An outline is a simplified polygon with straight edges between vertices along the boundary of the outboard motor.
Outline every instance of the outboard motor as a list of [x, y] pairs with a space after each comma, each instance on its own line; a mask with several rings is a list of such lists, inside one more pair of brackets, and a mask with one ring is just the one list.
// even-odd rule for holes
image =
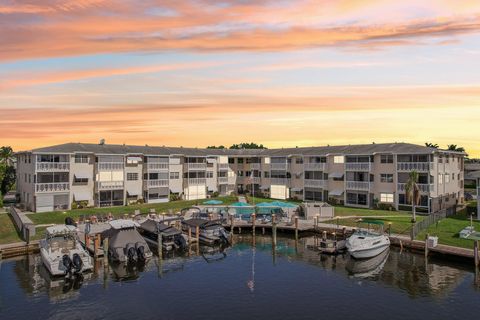
[[65, 220], [65, 225], [69, 225], [77, 227], [77, 225], [75, 221], [74, 222], [73, 218], [69, 217], [66, 217]]
[[73, 256], [72, 262], [74, 271], [76, 273], [81, 273], [83, 265], [83, 262], [79, 254], [77, 253], [76, 252]]
[[69, 255], [65, 254], [62, 258], [62, 263], [64, 266], [66, 270], [65, 269], [65, 274], [70, 273], [71, 273], [73, 264], [71, 258], [70, 259]]
[[143, 245], [141, 245], [137, 247], [137, 254], [138, 260], [143, 261], [147, 260], [146, 259], [145, 253], [145, 249]]
[[182, 235], [179, 234], [174, 237], [174, 243], [178, 248], [183, 249], [187, 248], [187, 243], [185, 239]]
[[128, 262], [136, 262], [137, 258], [137, 253], [135, 247], [131, 246], [129, 247], [127, 247], [127, 258]]

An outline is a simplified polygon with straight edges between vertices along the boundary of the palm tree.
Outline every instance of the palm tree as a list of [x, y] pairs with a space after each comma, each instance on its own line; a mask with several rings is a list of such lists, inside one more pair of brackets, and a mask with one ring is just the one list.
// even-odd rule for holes
[[461, 152], [465, 152], [465, 149], [462, 147], [457, 147], [457, 145], [453, 144], [449, 145], [448, 146], [448, 150], [453, 151]]
[[439, 145], [438, 144], [434, 144], [429, 142], [426, 142], [425, 145], [427, 147], [435, 148], [438, 149], [439, 147]]
[[11, 160], [13, 156], [13, 149], [9, 146], [3, 146], [1, 147], [0, 148], [0, 163], [3, 163], [8, 164]]
[[406, 183], [405, 189], [406, 191], [407, 203], [411, 201], [412, 205], [412, 214], [413, 212], [412, 221], [413, 223], [416, 222], [416, 207], [420, 202], [420, 192], [418, 184], [418, 181], [419, 175], [417, 171], [414, 170], [409, 173], [409, 178], [407, 182]]

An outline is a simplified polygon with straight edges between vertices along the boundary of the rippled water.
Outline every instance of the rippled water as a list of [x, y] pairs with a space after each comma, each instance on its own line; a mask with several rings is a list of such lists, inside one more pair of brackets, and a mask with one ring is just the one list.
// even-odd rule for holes
[[110, 266], [107, 270], [99, 260], [95, 272], [86, 274], [82, 280], [67, 283], [62, 279], [50, 279], [37, 254], [3, 261], [0, 266], [0, 319], [242, 319], [322, 319], [375, 319], [381, 317], [389, 319], [474, 319], [480, 316], [480, 281], [476, 281], [471, 265], [455, 265], [431, 260], [426, 264], [423, 256], [394, 250], [369, 261], [351, 261], [348, 255], [335, 257], [320, 255], [309, 248], [314, 238], [304, 238], [297, 242], [292, 239], [278, 238], [277, 250], [272, 251], [271, 238], [257, 236], [254, 247], [250, 236], [237, 236], [233, 246], [222, 251], [209, 252], [204, 247], [181, 256], [168, 257], [160, 263], [155, 257], [142, 269], [126, 270], [121, 266]]

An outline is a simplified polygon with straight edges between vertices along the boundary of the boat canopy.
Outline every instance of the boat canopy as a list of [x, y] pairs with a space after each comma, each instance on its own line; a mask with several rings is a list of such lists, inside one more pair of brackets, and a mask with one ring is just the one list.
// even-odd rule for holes
[[110, 226], [114, 229], [118, 229], [131, 228], [139, 227], [139, 224], [136, 222], [131, 220], [121, 219], [117, 219], [119, 220], [114, 220], [109, 222]]
[[76, 227], [71, 225], [54, 225], [56, 226], [47, 227], [46, 230], [47, 235], [50, 236], [60, 235], [74, 233], [76, 232]]
[[473, 240], [480, 240], [480, 232], [474, 232], [472, 233], [466, 237], [466, 239]]
[[180, 233], [180, 231], [172, 227], [165, 224], [151, 219], [147, 219], [147, 220], [142, 223], [141, 223], [140, 227], [145, 230], [152, 233], [156, 233], [160, 232], [164, 234], [166, 236], [178, 234]]

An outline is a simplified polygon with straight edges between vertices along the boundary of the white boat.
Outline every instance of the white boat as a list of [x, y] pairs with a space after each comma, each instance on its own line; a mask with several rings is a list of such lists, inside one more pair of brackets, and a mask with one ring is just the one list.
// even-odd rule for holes
[[46, 228], [46, 237], [40, 241], [40, 251], [43, 264], [52, 275], [57, 276], [69, 274], [78, 274], [93, 269], [92, 259], [86, 250], [82, 246], [78, 239], [75, 226], [67, 225], [57, 225]]
[[370, 231], [370, 229], [364, 230], [358, 230], [353, 233], [347, 240], [346, 246], [348, 251], [350, 255], [357, 259], [363, 259], [375, 257], [384, 251], [390, 246], [390, 242], [389, 237], [383, 234], [383, 222], [377, 221], [365, 221], [368, 225], [372, 224], [381, 225], [382, 227], [382, 232], [378, 232]]

